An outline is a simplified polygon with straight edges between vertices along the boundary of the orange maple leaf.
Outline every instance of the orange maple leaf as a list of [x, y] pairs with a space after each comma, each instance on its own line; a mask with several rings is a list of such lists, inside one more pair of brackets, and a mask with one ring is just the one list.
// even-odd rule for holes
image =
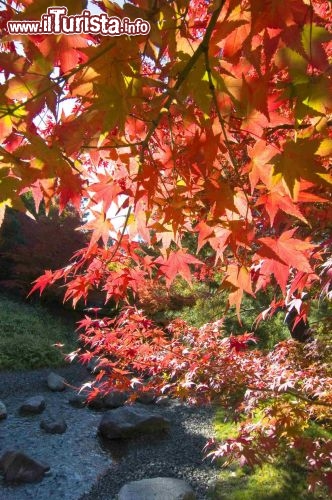
[[292, 237], [296, 230], [297, 229], [292, 229], [285, 232], [278, 238], [268, 237], [261, 238], [258, 240], [263, 246], [258, 252], [260, 256], [281, 262], [296, 268], [300, 271], [312, 273], [312, 269], [306, 256], [305, 252], [314, 248], [314, 245], [306, 241], [304, 241]]
[[191, 283], [191, 271], [188, 264], [202, 265], [203, 263], [199, 260], [193, 256], [189, 254], [184, 252], [183, 250], [180, 250], [176, 252], [171, 252], [167, 260], [160, 256], [154, 261], [161, 265], [162, 271], [165, 274], [167, 286], [171, 286], [170, 285], [177, 275], [181, 275], [188, 283]]

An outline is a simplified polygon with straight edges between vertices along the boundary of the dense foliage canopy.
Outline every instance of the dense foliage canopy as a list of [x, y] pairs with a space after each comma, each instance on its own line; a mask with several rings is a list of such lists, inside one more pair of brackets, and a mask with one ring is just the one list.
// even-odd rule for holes
[[[27, 0], [2, 2], [0, 134], [0, 210], [7, 206], [25, 210], [21, 194], [31, 191], [37, 207], [57, 202], [62, 210], [68, 203], [89, 214], [82, 229], [91, 235], [88, 243], [63, 270], [47, 271], [33, 286], [40, 291], [59, 280], [66, 283], [66, 300], [86, 300], [92, 289], [103, 289], [107, 300], [132, 303], [142, 287], [163, 283], [168, 287], [179, 274], [187, 281], [213, 278], [228, 295], [228, 307], [235, 306], [239, 319], [244, 293], [255, 297], [260, 291], [272, 290], [273, 299], [261, 319], [281, 309], [291, 313], [293, 327], [306, 321], [312, 299], [331, 299], [332, 260], [330, 255], [332, 116], [332, 5], [328, 0], [130, 0], [122, 7], [108, 0], [94, 0], [93, 4], [108, 15], [149, 21], [151, 29], [148, 35], [114, 37], [103, 35], [9, 35], [6, 31], [7, 20], [40, 19], [52, 2]], [[323, 480], [331, 484], [331, 441], [323, 438], [313, 440], [301, 434], [312, 419], [328, 420], [332, 402], [331, 379], [327, 357], [315, 340], [304, 345], [289, 340], [268, 354], [246, 349], [253, 335], [223, 337], [220, 321], [195, 330], [178, 321], [163, 331], [130, 306], [116, 319], [85, 318], [81, 324], [88, 351], [80, 357], [85, 360], [97, 353], [108, 375], [107, 388], [146, 381], [146, 390], [152, 387], [194, 399], [231, 400], [247, 417], [237, 439], [227, 441], [214, 452], [254, 464], [267, 458], [283, 441], [306, 456], [312, 486]], [[82, 12], [82, 0], [63, 0], [70, 15]], [[309, 333], [299, 340], [313, 339]]]

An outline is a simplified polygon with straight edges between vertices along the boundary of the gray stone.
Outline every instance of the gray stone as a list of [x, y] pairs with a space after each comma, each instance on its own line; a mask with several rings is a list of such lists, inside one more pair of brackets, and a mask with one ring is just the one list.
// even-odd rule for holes
[[126, 406], [111, 410], [104, 414], [99, 425], [98, 430], [102, 437], [109, 439], [129, 438], [143, 434], [160, 432], [169, 428], [169, 421], [159, 414], [147, 410], [147, 409], [135, 405], [131, 406]]
[[150, 391], [145, 391], [147, 392], [140, 392], [138, 395], [137, 400], [139, 403], [146, 404], [150, 404], [154, 403], [156, 399], [156, 395], [154, 392]]
[[86, 396], [85, 396], [82, 394], [75, 394], [68, 399], [68, 403], [75, 408], [84, 408], [86, 405]]
[[62, 417], [57, 417], [49, 415], [48, 416], [42, 419], [40, 425], [40, 427], [48, 433], [55, 434], [62, 434], [66, 431], [67, 427], [67, 425], [65, 421]]
[[87, 369], [92, 373], [97, 374], [101, 371], [102, 368], [98, 367], [100, 360], [98, 357], [92, 357], [90, 361], [89, 361], [87, 365]]
[[62, 391], [66, 388], [65, 379], [59, 375], [53, 372], [52, 372], [48, 375], [47, 380], [47, 384], [49, 389], [53, 391]]
[[104, 408], [104, 399], [102, 395], [100, 394], [98, 394], [98, 395], [89, 401], [88, 402], [87, 404], [89, 408], [97, 410], [100, 410]]
[[167, 396], [161, 396], [156, 399], [155, 404], [160, 407], [165, 407], [169, 406], [171, 401], [169, 397]]
[[3, 473], [5, 481], [9, 483], [27, 483], [38, 482], [42, 480], [45, 473], [51, 468], [47, 465], [44, 465], [38, 462], [21, 452], [17, 451], [7, 451], [0, 457], [0, 468]]
[[37, 414], [42, 413], [46, 406], [45, 399], [41, 396], [33, 396], [25, 401], [20, 407], [19, 412], [23, 415]]
[[0, 402], [0, 420], [2, 420], [6, 418], [7, 416], [7, 410], [5, 405], [1, 400]]
[[89, 408], [96, 410], [108, 409], [112, 409], [117, 408], [123, 405], [127, 400], [129, 396], [127, 393], [120, 391], [114, 391], [106, 395], [99, 394], [88, 402], [87, 404]]
[[124, 485], [121, 489], [118, 495], [118, 500], [195, 500], [196, 496], [193, 490], [185, 481], [176, 478], [158, 477], [157, 478], [145, 479], [138, 481], [133, 481]]
[[128, 392], [124, 392], [115, 390], [110, 393], [105, 396], [104, 395], [103, 401], [104, 407], [107, 408], [112, 409], [117, 408], [123, 405], [127, 400], [129, 396]]

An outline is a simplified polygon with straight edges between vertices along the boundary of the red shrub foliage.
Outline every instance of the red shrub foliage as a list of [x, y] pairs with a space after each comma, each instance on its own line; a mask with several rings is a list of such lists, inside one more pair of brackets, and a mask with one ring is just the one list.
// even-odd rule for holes
[[[311, 418], [330, 419], [331, 385], [324, 351], [315, 345], [307, 320], [311, 299], [331, 299], [331, 171], [332, 133], [332, 5], [328, 0], [128, 0], [121, 5], [107, 0], [93, 0], [110, 18], [139, 18], [151, 23], [149, 33], [137, 36], [98, 34], [11, 36], [6, 29], [6, 20], [39, 19], [49, 2], [7, 0], [2, 10], [0, 129], [0, 220], [4, 205], [23, 209], [21, 195], [30, 189], [37, 208], [42, 200], [47, 208], [55, 201], [62, 211], [68, 203], [91, 214], [82, 231], [89, 232], [89, 242], [60, 270], [49, 270], [34, 282], [33, 290], [43, 291], [47, 285], [65, 284], [65, 300], [86, 302], [92, 290], [98, 290], [116, 304], [132, 303], [146, 281], [159, 281], [169, 287], [179, 275], [190, 283], [193, 275], [208, 278], [211, 259], [221, 287], [227, 293], [228, 307], [234, 307], [240, 320], [244, 294], [254, 297], [268, 289], [272, 301], [262, 317], [286, 308], [294, 337], [306, 344], [283, 343], [268, 355], [246, 348], [253, 336], [223, 338], [216, 324], [194, 329], [178, 321], [166, 331], [156, 327], [136, 309], [124, 309], [117, 319], [84, 319], [82, 339], [88, 348], [81, 361], [98, 354], [107, 374], [106, 388], [140, 383], [199, 402], [206, 400], [233, 403], [248, 414], [237, 439], [216, 450], [218, 455], [233, 455], [253, 465], [274, 451], [281, 441], [302, 450], [312, 473], [312, 483], [331, 479], [329, 444], [319, 440], [304, 440], [303, 433]], [[70, 16], [82, 13], [82, 0], [63, 0]], [[264, 414], [258, 425], [252, 418], [256, 407]], [[55, 239], [53, 230], [44, 235], [45, 246]], [[43, 250], [36, 244], [33, 255]]]
[[[26, 296], [31, 288], [31, 282], [44, 273], [45, 269], [54, 270], [66, 265], [74, 252], [83, 246], [85, 242], [85, 235], [75, 230], [80, 224], [79, 216], [73, 212], [60, 216], [56, 212], [50, 217], [40, 215], [36, 221], [19, 211], [7, 209], [3, 225], [0, 229], [0, 286], [4, 289]], [[62, 300], [64, 294], [58, 286], [47, 291], [48, 296]]]
[[311, 439], [310, 434], [306, 434], [312, 421], [330, 424], [332, 401], [332, 378], [329, 362], [332, 357], [327, 344], [316, 341], [304, 344], [292, 340], [281, 342], [270, 352], [266, 354], [253, 348], [255, 344], [255, 337], [249, 333], [237, 336], [224, 336], [221, 320], [208, 324], [200, 328], [189, 327], [183, 320], [175, 320], [165, 329], [159, 328], [139, 310], [134, 307], [127, 307], [115, 318], [92, 318], [87, 316], [80, 323], [80, 340], [85, 347], [69, 355], [71, 359], [77, 356], [85, 364], [94, 356], [98, 356], [100, 371], [96, 378], [98, 385], [92, 392], [90, 397], [116, 389], [127, 389], [139, 388], [185, 399], [197, 404], [207, 403], [220, 404], [236, 413], [239, 421], [239, 435], [220, 444], [212, 441], [208, 444], [209, 456], [224, 457], [228, 463], [233, 460], [252, 466], [259, 464], [285, 450], [294, 449], [307, 464], [309, 484], [311, 489], [324, 482], [330, 485], [330, 466], [332, 455], [332, 441], [325, 437]]

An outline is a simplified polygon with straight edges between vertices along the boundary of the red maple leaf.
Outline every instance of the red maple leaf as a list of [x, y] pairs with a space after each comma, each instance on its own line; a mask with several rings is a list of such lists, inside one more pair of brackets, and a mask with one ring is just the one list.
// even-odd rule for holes
[[202, 265], [203, 263], [201, 261], [189, 254], [184, 252], [183, 250], [180, 250], [176, 252], [171, 252], [167, 260], [160, 256], [154, 261], [161, 265], [161, 271], [165, 274], [167, 286], [171, 286], [170, 285], [177, 275], [181, 275], [188, 283], [191, 283], [191, 271], [188, 264]]
[[91, 237], [89, 248], [90, 248], [102, 238], [102, 240], [105, 246], [107, 245], [110, 235], [110, 231], [115, 230], [110, 220], [106, 216], [104, 212], [98, 212], [92, 210], [91, 213], [93, 214], [94, 218], [78, 229], [91, 230], [93, 231]]
[[313, 244], [292, 237], [296, 230], [297, 229], [292, 229], [285, 232], [278, 238], [269, 237], [261, 238], [258, 241], [264, 246], [258, 252], [261, 257], [266, 257], [273, 260], [274, 259], [291, 266], [294, 267], [300, 271], [307, 272], [313, 272], [305, 253], [306, 251], [314, 248]]

